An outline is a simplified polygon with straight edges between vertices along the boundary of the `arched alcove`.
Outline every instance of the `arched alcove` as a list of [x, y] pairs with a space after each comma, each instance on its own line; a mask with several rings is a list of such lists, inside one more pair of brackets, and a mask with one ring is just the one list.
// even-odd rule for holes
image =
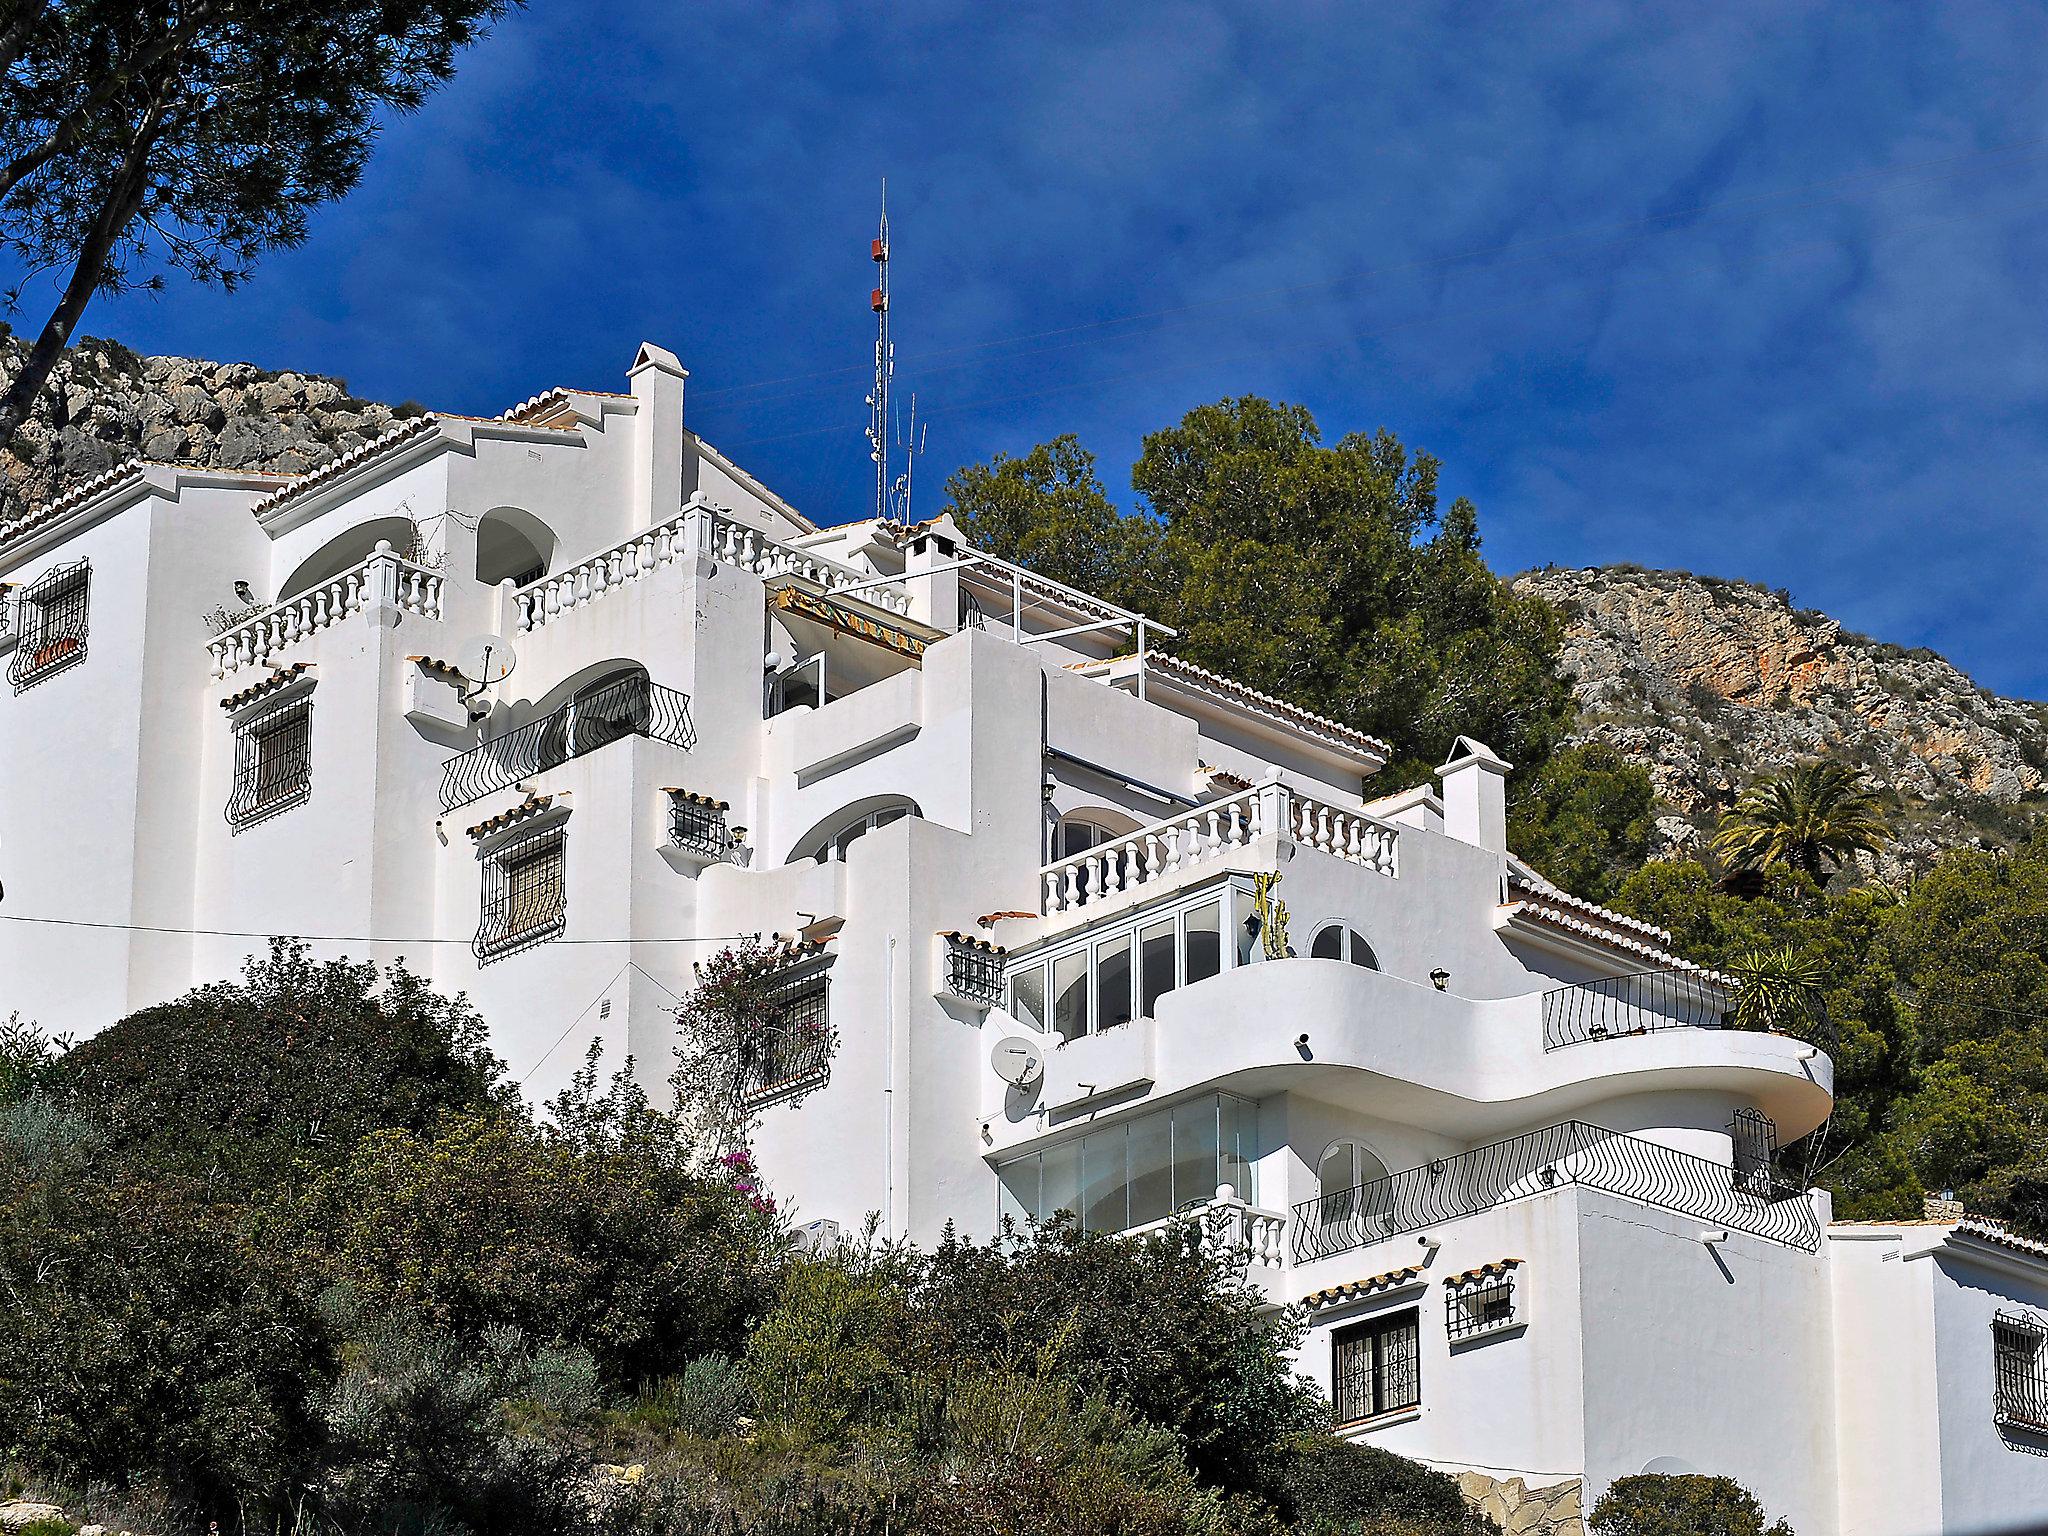
[[299, 565], [279, 588], [277, 601], [283, 602], [363, 564], [373, 552], [380, 541], [388, 541], [395, 552], [404, 556], [412, 546], [415, 535], [414, 525], [407, 517], [395, 516], [377, 519], [354, 526], [332, 538]]
[[867, 832], [901, 818], [921, 816], [921, 811], [914, 801], [898, 796], [874, 797], [841, 809], [819, 823], [795, 844], [786, 862], [793, 863], [809, 859], [819, 862], [843, 861], [848, 847]]
[[551, 571], [557, 542], [554, 532], [537, 517], [521, 508], [502, 506], [485, 513], [478, 523], [475, 574], [477, 581], [490, 586], [509, 578], [524, 587]]

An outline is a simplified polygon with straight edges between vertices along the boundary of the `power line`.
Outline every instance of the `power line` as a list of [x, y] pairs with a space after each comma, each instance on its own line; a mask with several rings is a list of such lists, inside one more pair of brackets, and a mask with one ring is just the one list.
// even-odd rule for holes
[[544, 1064], [594, 1008], [598, 1006], [622, 976], [629, 970], [638, 972], [641, 976], [672, 998], [680, 1007], [685, 1000], [635, 962], [629, 960], [606, 982], [595, 997], [577, 1014], [538, 1058], [512, 1081], [520, 1086]]
[[[311, 943], [346, 943], [392, 945], [472, 944], [472, 939], [451, 937], [394, 937], [273, 932], [250, 930], [231, 930], [85, 920], [18, 914], [0, 914], [0, 921], [99, 930], [163, 934], [175, 936], [289, 940]], [[712, 936], [585, 938], [556, 937], [547, 942], [570, 945], [728, 943], [760, 938], [759, 933]]]
[[[904, 360], [911, 364], [1052, 338], [1102, 331], [1137, 323], [1217, 310], [1261, 299], [1319, 291], [1349, 283], [1479, 261], [1505, 255], [1537, 251], [1578, 240], [1655, 231], [1680, 221], [1775, 203], [1791, 203], [1851, 187], [1911, 180], [1974, 161], [2035, 152], [2048, 145], [2048, 136], [2039, 136], [1979, 150], [1965, 151], [1897, 167], [1858, 172], [1771, 191], [1761, 191], [1689, 205], [1633, 219], [1608, 221], [1535, 237], [1340, 274], [1329, 278], [1253, 290], [1227, 297], [1123, 315], [912, 354]], [[703, 399], [807, 381], [839, 378], [864, 371], [864, 366], [850, 365], [696, 390], [693, 397]]]

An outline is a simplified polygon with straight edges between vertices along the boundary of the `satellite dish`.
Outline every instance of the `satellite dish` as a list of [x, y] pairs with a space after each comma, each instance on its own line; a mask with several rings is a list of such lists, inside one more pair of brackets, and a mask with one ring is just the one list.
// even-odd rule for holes
[[463, 677], [478, 688], [488, 687], [504, 680], [511, 674], [516, 664], [516, 654], [510, 642], [499, 636], [487, 634], [475, 637], [463, 643], [457, 654], [456, 667]]
[[1025, 1037], [1012, 1035], [1000, 1039], [992, 1049], [991, 1064], [1000, 1079], [1015, 1086], [1028, 1087], [1037, 1082], [1042, 1075], [1044, 1066], [1043, 1054], [1038, 1045]]

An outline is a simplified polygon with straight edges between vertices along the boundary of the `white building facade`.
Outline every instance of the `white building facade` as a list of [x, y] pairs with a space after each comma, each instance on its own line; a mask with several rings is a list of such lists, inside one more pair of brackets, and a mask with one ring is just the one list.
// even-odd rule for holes
[[1346, 1432], [1448, 1469], [1509, 1515], [1537, 1488], [1554, 1529], [1617, 1477], [1650, 1469], [1732, 1474], [1806, 1536], [1982, 1530], [2048, 1511], [2048, 1252], [1979, 1223], [1831, 1225], [1825, 1195], [1780, 1184], [1769, 1155], [1830, 1113], [1832, 1062], [1800, 1040], [1721, 1028], [1721, 985], [1667, 952], [1668, 935], [1550, 887], [1506, 847], [1504, 761], [1466, 739], [1429, 785], [1380, 793], [1381, 743], [1170, 656], [1170, 631], [972, 549], [950, 523], [816, 526], [684, 426], [684, 369], [646, 344], [622, 393], [553, 389], [494, 419], [420, 416], [338, 463], [297, 478], [133, 464], [1, 530], [0, 1006], [77, 1034], [236, 970], [266, 933], [316, 935], [315, 952], [394, 960], [472, 998], [529, 1096], [555, 1093], [597, 1040], [654, 1084], [666, 1077], [692, 967], [743, 935], [776, 936], [786, 1030], [760, 1066], [758, 1161], [794, 1218], [919, 1240], [1070, 1210], [1095, 1231], [1196, 1220], [1273, 1303], [1308, 1311], [1301, 1367], [1329, 1391]]

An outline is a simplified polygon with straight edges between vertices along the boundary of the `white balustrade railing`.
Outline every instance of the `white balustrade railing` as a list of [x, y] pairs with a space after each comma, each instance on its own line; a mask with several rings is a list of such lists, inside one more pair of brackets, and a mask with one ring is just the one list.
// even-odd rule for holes
[[381, 541], [365, 562], [226, 630], [208, 643], [212, 677], [221, 678], [263, 663], [296, 642], [374, 606], [393, 607], [431, 620], [442, 617], [444, 582], [442, 574], [399, 557], [387, 541]]
[[1138, 888], [1173, 880], [1186, 870], [1216, 862], [1271, 835], [1359, 864], [1388, 877], [1396, 876], [1397, 830], [1369, 816], [1300, 794], [1279, 783], [1269, 783], [1191, 809], [1044, 867], [1041, 872], [1041, 910], [1049, 915], [1101, 903]]
[[1138, 1237], [1184, 1225], [1193, 1227], [1198, 1233], [1202, 1252], [1238, 1266], [1279, 1268], [1287, 1261], [1287, 1214], [1253, 1207], [1236, 1195], [1233, 1185], [1223, 1184], [1213, 1200], [1130, 1230], [1125, 1236]]
[[[831, 593], [875, 580], [866, 573], [770, 538], [759, 530], [698, 504], [688, 511], [512, 594], [513, 626], [521, 634], [539, 628], [565, 612], [588, 605], [617, 588], [682, 559], [700, 554], [765, 578], [784, 574], [806, 580]], [[911, 602], [907, 593], [886, 587], [866, 587], [858, 596], [892, 613], [907, 614]]]

